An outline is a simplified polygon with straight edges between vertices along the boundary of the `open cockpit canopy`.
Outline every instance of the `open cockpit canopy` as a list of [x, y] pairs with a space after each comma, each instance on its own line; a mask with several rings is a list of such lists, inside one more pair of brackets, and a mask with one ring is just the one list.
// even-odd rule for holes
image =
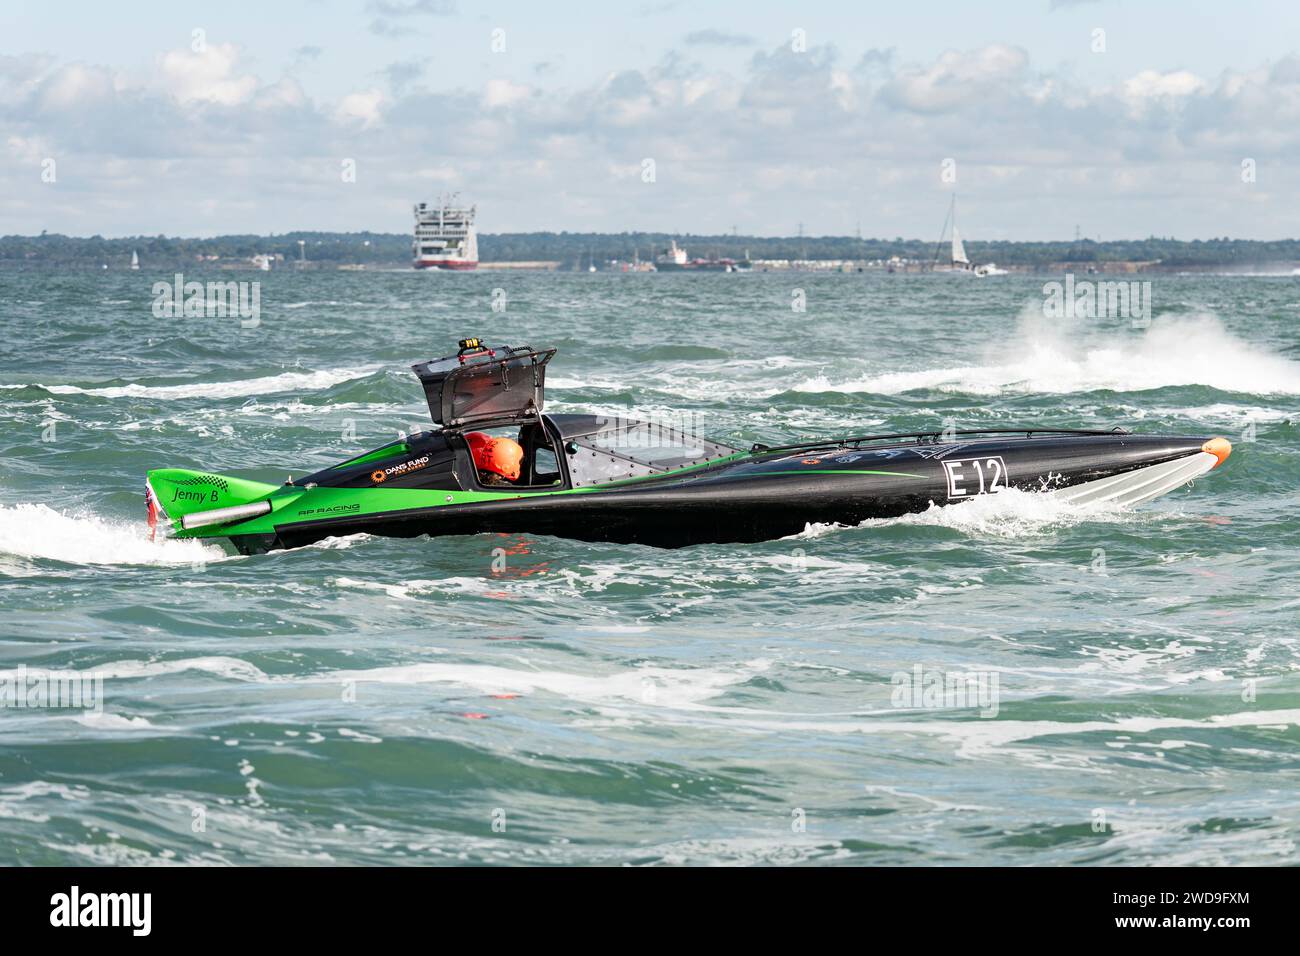
[[475, 338], [460, 341], [460, 350], [456, 355], [415, 364], [412, 368], [422, 383], [433, 421], [445, 428], [459, 428], [481, 422], [511, 423], [538, 419], [544, 400], [545, 367], [555, 353], [556, 349], [534, 350], [527, 346], [518, 347], [502, 346], [488, 348]]

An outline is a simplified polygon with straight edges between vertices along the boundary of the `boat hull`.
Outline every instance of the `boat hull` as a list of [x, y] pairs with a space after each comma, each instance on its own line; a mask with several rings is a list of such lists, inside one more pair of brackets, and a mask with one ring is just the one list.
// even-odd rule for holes
[[682, 264], [673, 262], [656, 262], [656, 270], [662, 272], [728, 272], [739, 271], [739, 267], [735, 262], [725, 261], [699, 261]]
[[424, 270], [471, 271], [477, 268], [479, 262], [468, 260], [438, 259], [418, 259], [413, 262], [414, 269]]
[[293, 499], [268, 514], [225, 529], [206, 529], [191, 536], [228, 537], [244, 553], [303, 546], [328, 537], [361, 533], [397, 537], [461, 535], [489, 532], [549, 535], [585, 541], [639, 544], [668, 548], [696, 545], [755, 542], [799, 534], [811, 524], [857, 524], [868, 519], [896, 517], [1013, 489], [1051, 494], [1072, 502], [1136, 505], [1185, 485], [1223, 461], [1230, 446], [1222, 439], [1117, 435], [1001, 438], [946, 442], [916, 441], [879, 447], [830, 447], [740, 454], [696, 470], [599, 486], [489, 494], [419, 487], [341, 487], [279, 490]]

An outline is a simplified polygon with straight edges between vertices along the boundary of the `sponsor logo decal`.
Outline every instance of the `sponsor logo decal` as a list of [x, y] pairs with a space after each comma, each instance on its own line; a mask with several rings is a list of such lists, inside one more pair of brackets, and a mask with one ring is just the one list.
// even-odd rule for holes
[[430, 464], [431, 459], [428, 455], [406, 461], [384, 469], [377, 469], [371, 473], [371, 480], [376, 484], [380, 484], [389, 478], [404, 475], [425, 468]]
[[312, 509], [299, 510], [297, 514], [301, 517], [306, 517], [316, 515], [330, 515], [354, 513], [359, 511], [360, 507], [360, 503], [353, 503], [351, 504], [342, 504]]
[[946, 456], [966, 447], [971, 443], [968, 442], [963, 442], [959, 443], [941, 445], [937, 448], [931, 449], [911, 449], [912, 452], [918, 456], [927, 459], [942, 459]]

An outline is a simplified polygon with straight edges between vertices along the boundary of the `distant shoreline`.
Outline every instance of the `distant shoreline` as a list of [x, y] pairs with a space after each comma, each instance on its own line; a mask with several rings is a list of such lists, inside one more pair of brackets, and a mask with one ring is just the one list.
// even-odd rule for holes
[[[674, 240], [694, 258], [752, 260], [758, 271], [802, 270], [923, 272], [947, 250], [934, 242], [916, 239], [867, 239], [847, 236], [775, 237], [649, 233], [559, 233], [480, 234], [481, 268], [586, 271], [593, 262], [600, 271], [621, 271], [633, 261], [650, 262]], [[129, 267], [133, 253], [138, 255], [142, 272], [202, 269], [256, 271], [253, 256], [270, 257], [274, 269], [400, 269], [409, 267], [411, 238], [407, 233], [294, 232], [273, 236], [235, 235], [201, 238], [142, 236], [111, 239], [50, 234], [0, 237], [0, 270], [121, 270]], [[1190, 272], [1290, 274], [1300, 267], [1300, 240], [1181, 240], [1153, 237], [1139, 240], [1093, 241], [965, 241], [966, 250], [973, 264], [993, 263], [1013, 273], [1056, 274], [1067, 272], [1111, 275]]]
[[[152, 281], [170, 280], [179, 272], [189, 278], [224, 276], [246, 279], [291, 273], [349, 273], [471, 276], [535, 273], [588, 274], [587, 268], [564, 268], [558, 263], [523, 262], [481, 263], [476, 270], [417, 270], [403, 263], [307, 263], [304, 268], [294, 264], [265, 271], [249, 263], [235, 261], [216, 263], [180, 263], [154, 267], [142, 267], [137, 273], [125, 266], [109, 267], [75, 264], [33, 263], [11, 263], [0, 260], [0, 275], [41, 274], [119, 274], [128, 272]], [[1006, 277], [1058, 279], [1066, 275], [1110, 281], [1133, 281], [1176, 276], [1213, 276], [1227, 278], [1300, 278], [1300, 263], [1262, 264], [1235, 268], [1223, 266], [1162, 267], [1139, 263], [1107, 263], [1108, 268], [1090, 269], [1083, 263], [1038, 267], [1007, 266], [1003, 271]], [[798, 265], [762, 267], [730, 274], [715, 270], [663, 272], [599, 268], [595, 275], [637, 275], [653, 277], [684, 276], [687, 283], [701, 276], [719, 276], [741, 282], [745, 274], [785, 275], [873, 275], [932, 278], [936, 281], [965, 281], [946, 272], [920, 268], [890, 270], [875, 266], [825, 268], [815, 261]]]

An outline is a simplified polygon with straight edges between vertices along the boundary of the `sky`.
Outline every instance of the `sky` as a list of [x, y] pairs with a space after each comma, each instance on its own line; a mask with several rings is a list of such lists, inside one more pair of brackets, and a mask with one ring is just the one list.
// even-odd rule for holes
[[539, 3], [454, 0], [135, 0], [129, 3], [4, 0], [0, 5], [0, 234], [211, 235], [319, 230], [407, 232], [413, 203], [454, 191], [477, 206], [480, 230], [718, 233], [936, 238], [955, 192], [962, 235], [974, 240], [1173, 237], [1273, 239], [1300, 236], [1300, 4], [1147, 0], [949, 0], [777, 3], [656, 0]]

